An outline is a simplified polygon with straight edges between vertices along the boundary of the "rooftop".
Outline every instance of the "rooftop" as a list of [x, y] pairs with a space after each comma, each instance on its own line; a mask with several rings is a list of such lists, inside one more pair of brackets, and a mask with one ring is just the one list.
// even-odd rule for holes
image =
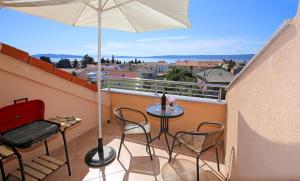
[[227, 71], [223, 69], [219, 68], [214, 68], [216, 69], [210, 69], [202, 71], [198, 73], [197, 72], [197, 77], [208, 83], [225, 83], [229, 84], [234, 78], [234, 75]]
[[221, 61], [204, 61], [206, 60], [196, 61], [186, 60], [184, 61], [178, 61], [176, 62], [176, 66], [191, 67], [208, 67], [215, 66], [223, 62]]

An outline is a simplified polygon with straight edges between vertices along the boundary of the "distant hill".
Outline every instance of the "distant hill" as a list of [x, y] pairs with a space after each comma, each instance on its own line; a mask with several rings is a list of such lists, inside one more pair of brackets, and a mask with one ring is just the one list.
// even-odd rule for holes
[[[236, 55], [171, 55], [151, 56], [115, 56], [115, 58], [126, 59], [136, 59], [134, 58], [141, 59], [150, 59], [155, 60], [153, 59], [162, 60], [170, 60], [173, 62], [177, 60], [215, 60], [230, 59], [244, 61], [248, 61], [255, 55], [253, 54], [240, 54]], [[59, 54], [38, 54], [34, 55], [31, 55], [37, 58], [44, 56], [50, 57], [52, 59], [57, 59], [66, 58], [70, 59], [79, 58], [79, 59], [83, 57], [82, 55], [77, 55]], [[103, 56], [106, 58], [110, 58], [112, 56]], [[96, 56], [91, 55], [95, 58]]]
[[41, 58], [39, 57], [44, 56], [52, 58], [64, 58], [62, 59], [69, 58], [80, 58], [84, 57], [80, 55], [75, 55], [61, 54], [34, 54], [36, 55], [31, 55], [36, 58]]
[[242, 60], [248, 61], [255, 55], [253, 54], [240, 54], [238, 55], [171, 55], [153, 56], [143, 57], [125, 56], [116, 56], [116, 58], [143, 58], [160, 59], [169, 59], [186, 60], [207, 60], [225, 59]]

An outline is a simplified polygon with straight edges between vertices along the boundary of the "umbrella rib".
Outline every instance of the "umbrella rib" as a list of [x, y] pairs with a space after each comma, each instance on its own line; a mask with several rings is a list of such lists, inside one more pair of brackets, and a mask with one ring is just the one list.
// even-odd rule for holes
[[130, 3], [134, 1], [137, 1], [135, 0], [129, 0], [125, 2], [117, 4], [114, 0], [112, 1], [114, 1], [116, 5], [108, 8], [107, 9], [103, 9], [102, 13], [103, 12], [108, 11], [112, 9], [118, 8], [123, 5]]
[[104, 8], [108, 2], [110, 0], [106, 0], [103, 5], [102, 8], [103, 10]]
[[98, 12], [98, 8], [97, 8], [89, 3], [90, 0], [86, 3], [87, 5], [88, 6]]
[[161, 11], [154, 8], [150, 6], [145, 3], [138, 0], [135, 0], [138, 2], [144, 5], [145, 6], [146, 6], [152, 9], [153, 10], [158, 12], [172, 19], [181, 24], [185, 25], [185, 26], [190, 28], [191, 26], [192, 25], [182, 22], [178, 21], [177, 19], [170, 15], [166, 14]]
[[[139, 33], [138, 29], [134, 26], [134, 24], [130, 21], [128, 16], [126, 14], [125, 10], [123, 10], [120, 6], [122, 5], [118, 6], [117, 7], [125, 17], [128, 22], [137, 33]], [[115, 4], [118, 4], [114, 1], [116, 0], [113, 0]], [[132, 0], [134, 1], [136, 0]]]
[[85, 9], [88, 5], [89, 1], [86, 2], [83, 2], [84, 6], [85, 5], [81, 10], [73, 24], [74, 27]]

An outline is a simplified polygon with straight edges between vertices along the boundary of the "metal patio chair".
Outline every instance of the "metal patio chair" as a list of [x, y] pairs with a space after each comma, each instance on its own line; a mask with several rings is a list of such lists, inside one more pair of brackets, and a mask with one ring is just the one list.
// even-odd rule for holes
[[[172, 158], [172, 154], [175, 144], [176, 139], [179, 143], [179, 145], [183, 145], [190, 149], [192, 151], [196, 153], [197, 153], [196, 162], [196, 166], [197, 180], [199, 180], [199, 157], [205, 152], [215, 147], [215, 151], [217, 160], [218, 171], [220, 171], [219, 162], [218, 150], [217, 145], [224, 131], [224, 125], [223, 125], [219, 123], [207, 122], [203, 122], [198, 126], [196, 131], [186, 131], [177, 132], [174, 138], [173, 142], [169, 156], [169, 162], [170, 162]], [[202, 131], [204, 127], [206, 127], [206, 131]]]
[[[146, 115], [142, 112], [134, 109], [122, 107], [121, 107], [114, 109], [114, 114], [122, 132], [122, 136], [119, 148], [118, 155], [118, 160], [119, 158], [122, 146], [124, 144], [124, 140], [126, 135], [131, 135], [144, 134], [146, 139], [146, 149], [149, 153], [151, 161], [153, 159], [152, 156], [150, 148], [151, 136], [150, 131], [151, 133], [151, 129], [150, 124], [147, 119]], [[134, 120], [130, 117], [135, 117], [135, 120]]]

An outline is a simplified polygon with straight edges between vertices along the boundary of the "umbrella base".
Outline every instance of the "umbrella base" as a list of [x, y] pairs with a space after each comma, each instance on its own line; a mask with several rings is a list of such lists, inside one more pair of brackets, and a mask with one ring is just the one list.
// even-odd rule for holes
[[102, 146], [102, 144], [99, 144], [98, 147], [95, 148], [91, 150], [86, 154], [85, 159], [86, 164], [90, 166], [91, 167], [100, 167], [105, 166], [109, 164], [113, 161], [115, 160], [116, 156], [116, 151], [111, 147], [106, 146]]

